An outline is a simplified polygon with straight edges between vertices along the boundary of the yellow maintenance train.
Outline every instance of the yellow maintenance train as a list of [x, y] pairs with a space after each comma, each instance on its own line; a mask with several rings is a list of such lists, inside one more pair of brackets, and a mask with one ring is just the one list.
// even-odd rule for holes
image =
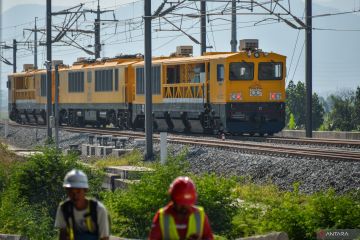
[[[203, 56], [195, 57], [190, 56], [191, 50], [188, 46], [178, 47], [177, 52], [170, 57], [153, 58], [152, 64], [153, 127], [155, 131], [166, 131], [212, 133], [222, 132], [237, 134], [271, 134], [281, 131], [285, 124], [285, 89], [286, 57], [275, 53], [264, 52], [255, 47], [246, 47], [248, 42], [244, 41], [242, 51], [227, 53], [207, 53]], [[93, 125], [98, 127], [111, 125], [121, 129], [144, 129], [145, 111], [145, 86], [143, 57], [138, 55], [116, 57], [112, 59], [92, 60], [79, 59], [71, 66], [59, 65], [59, 94], [60, 124], [75, 126]], [[23, 123], [46, 124], [46, 70], [27, 69], [22, 72], [9, 75], [8, 80], [9, 102], [9, 116], [11, 120]], [[55, 96], [55, 72], [53, 71], [52, 96]]]

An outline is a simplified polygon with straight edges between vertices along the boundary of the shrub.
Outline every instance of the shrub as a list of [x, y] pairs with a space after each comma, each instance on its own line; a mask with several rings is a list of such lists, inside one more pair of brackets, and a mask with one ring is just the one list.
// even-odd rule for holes
[[211, 226], [216, 233], [225, 235], [230, 233], [232, 218], [235, 212], [234, 199], [232, 196], [232, 188], [236, 182], [232, 179], [217, 177], [215, 175], [193, 176], [189, 171], [188, 163], [186, 160], [186, 152], [176, 157], [171, 157], [165, 165], [154, 164], [154, 172], [144, 175], [141, 179], [140, 183], [130, 186], [127, 190], [104, 193], [104, 201], [110, 212], [112, 217], [112, 232], [117, 235], [129, 238], [146, 238], [150, 230], [152, 220], [157, 210], [165, 205], [171, 200], [167, 192], [170, 184], [176, 177], [186, 175], [191, 177], [195, 182], [198, 193], [198, 203], [205, 208], [205, 211], [208, 215]]
[[291, 112], [289, 121], [288, 125], [288, 129], [290, 130], [294, 130], [296, 128], [296, 124], [294, 115], [293, 115]]
[[213, 174], [207, 174], [202, 176], [197, 177], [193, 177], [196, 184], [198, 195], [198, 201], [199, 205], [204, 207], [205, 211], [207, 214], [213, 231], [219, 235], [230, 236], [231, 234], [232, 223], [232, 219], [236, 212], [237, 207], [235, 204], [236, 199], [233, 193], [233, 189], [236, 184], [235, 180], [231, 178], [218, 177]]
[[[21, 162], [22, 158], [9, 151], [6, 145], [0, 143], [0, 196], [2, 195], [1, 194], [9, 183], [10, 177], [10, 175], [16, 165], [17, 162]], [[0, 198], [0, 204], [1, 202], [1, 196]]]
[[324, 229], [358, 228], [360, 225], [360, 201], [356, 199], [356, 195], [347, 194], [343, 195], [336, 195], [334, 190], [330, 190], [309, 195], [299, 193], [299, 184], [294, 184], [294, 192], [283, 192], [274, 187], [262, 187], [251, 184], [249, 185], [241, 186], [235, 191], [244, 202], [240, 204], [239, 209], [234, 219], [233, 236], [246, 236], [276, 231], [283, 231], [288, 233], [290, 239], [315, 239], [317, 230]]
[[[0, 217], [0, 231], [7, 233], [18, 233], [29, 237], [32, 239], [47, 239], [55, 234], [53, 227], [56, 211], [59, 202], [65, 199], [65, 192], [62, 186], [64, 177], [66, 172], [74, 168], [82, 169], [88, 174], [90, 187], [90, 194], [94, 195], [101, 190], [102, 177], [100, 172], [92, 170], [77, 162], [75, 156], [64, 156], [52, 148], [44, 148], [42, 154], [36, 154], [31, 156], [24, 162], [16, 167], [11, 174], [11, 180], [3, 193], [3, 203], [0, 209], [1, 214]], [[45, 232], [40, 232], [42, 228]], [[39, 231], [35, 230], [39, 227]], [[40, 236], [48, 236], [43, 238]]]
[[152, 165], [155, 171], [150, 173], [144, 174], [138, 184], [131, 185], [127, 190], [122, 191], [118, 190], [113, 193], [104, 193], [104, 203], [108, 208], [112, 218], [112, 232], [117, 235], [130, 238], [146, 238], [151, 226], [152, 219], [159, 208], [167, 204], [169, 197], [167, 193], [168, 187], [175, 177], [186, 174], [188, 167], [185, 160], [185, 152], [177, 157], [170, 157], [165, 165], [156, 164]]

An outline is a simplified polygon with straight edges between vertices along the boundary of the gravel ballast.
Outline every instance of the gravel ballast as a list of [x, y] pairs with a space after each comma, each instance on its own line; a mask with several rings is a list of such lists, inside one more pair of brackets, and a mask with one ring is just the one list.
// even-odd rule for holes
[[[294, 183], [300, 182], [300, 191], [307, 193], [311, 193], [330, 188], [334, 188], [336, 192], [341, 193], [360, 189], [360, 162], [351, 162], [333, 161], [314, 159], [307, 159], [289, 156], [290, 157], [278, 157], [243, 153], [211, 148], [177, 145], [171, 144], [169, 147], [171, 154], [178, 154], [182, 149], [187, 148], [188, 152], [188, 158], [192, 171], [197, 174], [208, 173], [214, 173], [224, 176], [243, 176], [258, 184], [273, 183], [283, 190], [292, 190]], [[20, 148], [32, 149], [45, 143], [47, 130], [43, 128], [15, 127], [9, 126], [9, 135], [7, 139], [4, 139], [4, 126], [0, 125], [0, 134], [2, 141], [15, 147]], [[72, 144], [81, 144], [87, 142], [87, 134], [72, 133], [65, 131], [60, 131], [60, 147], [65, 150]], [[159, 154], [159, 147], [157, 143], [154, 143], [154, 147], [155, 153]], [[131, 147], [134, 144], [130, 141], [127, 147]]]

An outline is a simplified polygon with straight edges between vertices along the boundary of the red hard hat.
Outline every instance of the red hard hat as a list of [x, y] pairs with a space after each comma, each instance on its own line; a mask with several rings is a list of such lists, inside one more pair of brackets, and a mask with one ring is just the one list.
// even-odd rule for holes
[[192, 180], [188, 177], [177, 177], [172, 183], [170, 186], [169, 191], [171, 198], [176, 204], [183, 205], [191, 205], [195, 204], [197, 197], [195, 186]]

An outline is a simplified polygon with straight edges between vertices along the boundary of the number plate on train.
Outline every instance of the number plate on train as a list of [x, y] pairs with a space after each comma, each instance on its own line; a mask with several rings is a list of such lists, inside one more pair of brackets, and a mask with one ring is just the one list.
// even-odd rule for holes
[[262, 89], [257, 89], [259, 88], [255, 89], [250, 89], [250, 96], [262, 96]]

